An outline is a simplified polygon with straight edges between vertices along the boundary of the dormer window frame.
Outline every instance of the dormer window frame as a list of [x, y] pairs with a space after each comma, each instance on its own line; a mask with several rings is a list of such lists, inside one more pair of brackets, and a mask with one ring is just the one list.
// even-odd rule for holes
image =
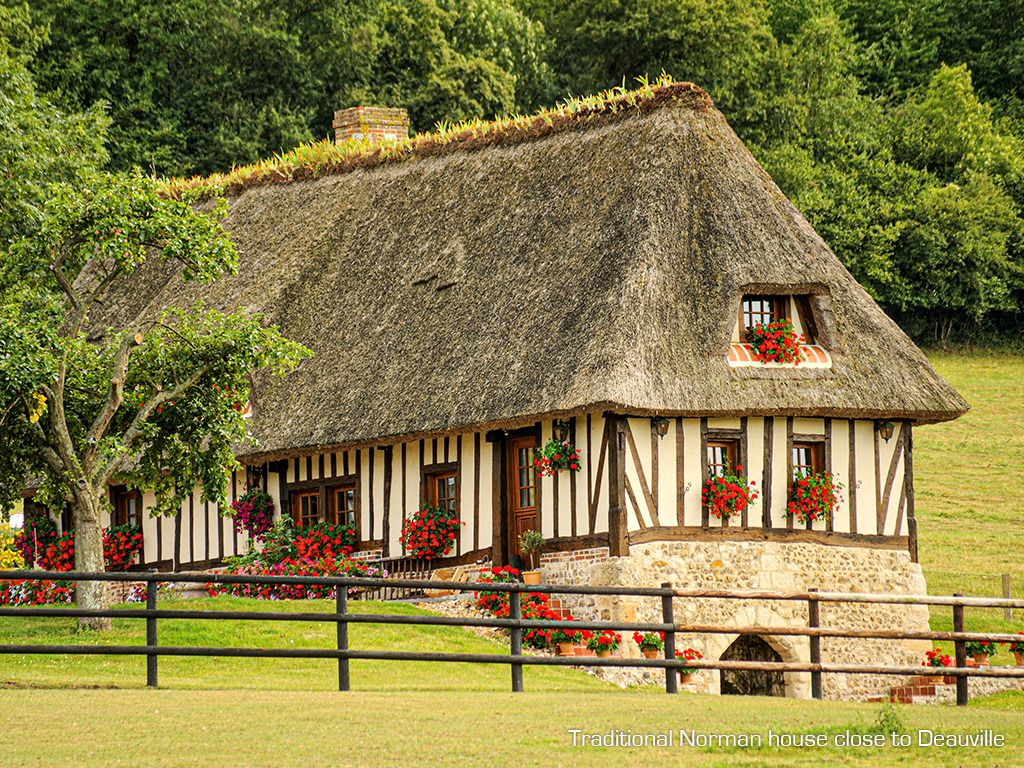
[[[817, 344], [817, 328], [807, 295], [796, 293], [767, 293], [762, 291], [741, 294], [738, 319], [739, 339], [742, 343], [747, 341], [746, 333], [759, 322], [763, 324], [780, 319], [789, 319], [796, 327], [798, 333], [803, 333], [806, 345]], [[751, 321], [748, 325], [748, 317]]]

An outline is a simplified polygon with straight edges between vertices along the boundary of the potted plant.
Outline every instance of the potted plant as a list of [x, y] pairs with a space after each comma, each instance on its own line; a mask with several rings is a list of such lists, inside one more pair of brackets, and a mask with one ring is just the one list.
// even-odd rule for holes
[[551, 438], [544, 446], [539, 457], [534, 460], [535, 467], [540, 475], [553, 476], [563, 470], [580, 471], [579, 456], [581, 452], [568, 441], [559, 441]]
[[[710, 514], [723, 520], [727, 520], [732, 516], [740, 514], [758, 495], [755, 489], [755, 480], [746, 481], [738, 475], [726, 473], [722, 475], [709, 478], [702, 489], [702, 503], [708, 507]], [[736, 465], [736, 472], [742, 471], [742, 466]]]
[[646, 633], [634, 632], [633, 639], [639, 647], [644, 656], [649, 659], [657, 658], [659, 651], [663, 649], [664, 645], [664, 633], [657, 631], [644, 632]]
[[746, 339], [756, 357], [764, 364], [771, 362], [783, 364], [799, 365], [802, 359], [800, 348], [805, 340], [803, 334], [797, 335], [791, 321], [787, 319], [780, 319], [767, 324], [757, 324], [747, 331]]
[[795, 517], [801, 522], [806, 523], [818, 520], [828, 521], [842, 499], [840, 495], [842, 485], [835, 482], [829, 473], [819, 473], [807, 475], [798, 472], [792, 486], [786, 514]]
[[997, 650], [997, 643], [981, 640], [983, 641], [967, 641], [965, 644], [967, 654], [972, 656], [976, 664], [980, 666], [988, 664], [990, 656], [995, 654]]
[[592, 651], [600, 658], [607, 658], [618, 649], [622, 641], [622, 636], [618, 633], [610, 630], [606, 630], [598, 634], [591, 636], [587, 643], [587, 648]]
[[[681, 658], [685, 661], [699, 660], [703, 658], [702, 654], [692, 648], [688, 648], [677, 654], [677, 658]], [[685, 684], [691, 682], [691, 677], [697, 670], [693, 668], [683, 668], [679, 670], [680, 682]]]
[[[938, 647], [926, 653], [926, 659], [921, 666], [943, 669], [953, 666], [953, 660], [948, 654], [944, 654]], [[939, 684], [951, 682], [947, 676], [940, 676], [926, 675], [926, 684]]]
[[1009, 643], [1009, 650], [1014, 653], [1015, 661], [1015, 666], [1024, 666], [1024, 632], [1019, 632], [1018, 635], [1021, 635], [1021, 639]]
[[530, 570], [522, 572], [523, 582], [527, 584], [541, 584], [541, 572], [539, 568], [539, 556], [545, 542], [544, 537], [537, 530], [528, 530], [519, 536], [520, 549], [528, 559]]
[[550, 644], [558, 647], [559, 656], [575, 656], [573, 645], [579, 641], [582, 635], [581, 631], [566, 627], [550, 630], [548, 633], [548, 639]]

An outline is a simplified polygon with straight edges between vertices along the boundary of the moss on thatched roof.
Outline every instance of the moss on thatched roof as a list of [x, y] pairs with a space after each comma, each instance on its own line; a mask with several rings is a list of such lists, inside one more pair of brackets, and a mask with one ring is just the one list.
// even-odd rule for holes
[[[610, 409], [623, 413], [677, 415], [798, 415], [943, 421], [960, 415], [969, 407], [863, 290], [742, 145], [721, 114], [702, 100], [663, 98], [654, 106], [532, 140], [440, 154], [320, 176], [300, 183], [252, 185], [233, 197], [226, 225], [241, 252], [241, 273], [207, 287], [185, 284], [175, 275], [150, 271], [144, 287], [118, 291], [106, 304], [107, 317], [203, 299], [216, 309], [250, 307], [317, 354], [282, 381], [259, 375], [253, 386], [255, 455], [279, 456], [400, 436], [528, 423], [539, 415]], [[821, 334], [834, 359], [829, 370], [731, 369], [726, 358], [741, 293], [788, 286], [813, 294]]]

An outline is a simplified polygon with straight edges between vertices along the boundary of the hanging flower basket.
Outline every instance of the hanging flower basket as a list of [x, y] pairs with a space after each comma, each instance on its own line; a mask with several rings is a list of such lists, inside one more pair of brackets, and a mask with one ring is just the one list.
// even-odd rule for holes
[[787, 509], [787, 515], [794, 516], [801, 522], [805, 523], [820, 520], [828, 521], [842, 499], [840, 493], [842, 485], [833, 481], [832, 476], [826, 472], [810, 475], [798, 474], [793, 484]]
[[[728, 519], [743, 512], [751, 502], [758, 497], [754, 480], [747, 481], [737, 475], [731, 474], [725, 474], [721, 476], [709, 478], [702, 490], [702, 503], [708, 507], [710, 514], [724, 520]], [[735, 471], [740, 472], [743, 468], [738, 465]]]
[[766, 364], [770, 362], [798, 365], [802, 361], [800, 347], [805, 341], [803, 334], [797, 335], [793, 324], [787, 319], [780, 319], [764, 325], [758, 324], [748, 330], [746, 338], [758, 360]]
[[256, 488], [250, 488], [241, 496], [235, 499], [231, 504], [232, 513], [235, 529], [240, 531], [245, 530], [252, 539], [262, 541], [273, 526], [274, 506], [272, 498], [267, 494]]
[[533, 461], [540, 475], [554, 476], [558, 472], [565, 470], [574, 471], [580, 471], [579, 456], [581, 452], [568, 441], [559, 441], [551, 438], [544, 446], [539, 457]]

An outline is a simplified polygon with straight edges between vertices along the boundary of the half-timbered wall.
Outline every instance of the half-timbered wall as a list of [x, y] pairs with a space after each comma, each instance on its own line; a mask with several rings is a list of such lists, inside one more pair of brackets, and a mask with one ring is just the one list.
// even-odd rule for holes
[[[143, 545], [139, 564], [169, 569], [176, 560], [187, 569], [193, 564], [205, 565], [222, 560], [226, 557], [245, 554], [247, 546], [247, 533], [235, 531], [231, 516], [221, 516], [219, 506], [212, 502], [203, 502], [201, 488], [196, 488], [193, 493], [182, 500], [180, 513], [174, 517], [150, 517], [149, 511], [155, 504], [155, 496], [150, 490], [140, 496]], [[245, 490], [245, 470], [238, 470], [227, 487], [228, 505]], [[101, 519], [104, 528], [112, 524], [110, 512], [103, 511]], [[269, 492], [276, 498], [276, 487], [270, 487]]]
[[[867, 535], [908, 536], [913, 512], [912, 475], [907, 472], [911, 446], [910, 423], [899, 422], [890, 441], [881, 439], [875, 421], [776, 417], [763, 418], [745, 417], [717, 419], [673, 419], [664, 438], [657, 435], [649, 419], [631, 418], [620, 421], [624, 438], [626, 520], [630, 534], [660, 527], [748, 528], [829, 531]], [[843, 485], [842, 499], [832, 521], [803, 524], [786, 515], [794, 443], [820, 444], [823, 457], [823, 469]], [[717, 439], [735, 441], [741, 474], [755, 481], [758, 497], [740, 517], [727, 522], [708, 516], [701, 503], [701, 490], [707, 478], [706, 443]]]
[[[660, 437], [649, 418], [606, 418], [600, 413], [569, 419], [570, 439], [580, 451], [580, 472], [566, 472], [536, 480], [538, 528], [549, 542], [609, 536], [619, 506], [628, 541], [656, 540], [664, 533], [729, 528], [796, 532], [802, 530], [892, 537], [909, 535], [913, 493], [906, 470], [910, 446], [910, 425], [900, 422], [888, 443], [879, 437], [875, 421], [778, 417], [670, 418], [667, 435]], [[402, 556], [400, 538], [402, 522], [425, 502], [427, 477], [436, 472], [456, 470], [458, 506], [463, 525], [452, 556], [484, 555], [495, 540], [495, 477], [496, 444], [483, 433], [473, 432], [287, 460], [280, 497], [282, 514], [290, 514], [289, 497], [293, 491], [355, 481], [359, 506], [360, 550], [371, 556]], [[793, 442], [819, 444], [825, 470], [843, 485], [842, 500], [832, 521], [802, 524], [786, 515]], [[730, 440], [737, 446], [736, 461], [756, 484], [758, 497], [740, 517], [727, 522], [709, 516], [701, 501], [701, 489], [707, 478], [707, 441]], [[553, 436], [554, 421], [545, 419], [535, 427], [539, 446]], [[321, 516], [326, 518], [328, 498], [323, 494]]]

